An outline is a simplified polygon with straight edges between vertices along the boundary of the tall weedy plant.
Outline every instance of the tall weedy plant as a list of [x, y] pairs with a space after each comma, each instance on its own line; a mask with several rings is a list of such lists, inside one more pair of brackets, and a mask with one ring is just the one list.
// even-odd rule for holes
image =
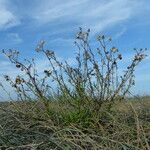
[[[26, 77], [17, 76], [14, 82], [7, 74], [5, 77], [6, 81], [8, 81], [17, 92], [20, 99], [23, 100], [31, 99], [31, 94], [44, 101], [46, 107], [48, 106], [47, 103], [53, 95], [53, 99], [65, 100], [69, 104], [80, 109], [88, 106], [92, 102], [97, 110], [99, 110], [102, 104], [108, 102], [113, 102], [118, 99], [123, 98], [128, 94], [131, 88], [134, 84], [134, 71], [136, 66], [146, 57], [145, 52], [146, 49], [135, 50], [135, 54], [130, 64], [120, 77], [120, 75], [118, 72], [118, 62], [122, 60], [122, 55], [116, 47], [110, 47], [110, 43], [112, 42], [112, 39], [104, 36], [104, 35], [97, 37], [97, 41], [99, 45], [96, 49], [90, 46], [89, 38], [90, 30], [83, 31], [81, 27], [76, 35], [75, 44], [78, 49], [76, 56], [76, 64], [72, 66], [66, 61], [64, 62], [59, 61], [54, 52], [55, 51], [48, 50], [44, 48], [45, 41], [40, 41], [36, 49], [36, 52], [43, 53], [49, 62], [49, 68], [45, 68], [43, 71], [45, 75], [42, 79], [38, 76], [34, 61], [26, 61], [27, 63], [21, 62], [18, 58], [19, 52], [15, 50], [2, 50], [2, 53], [6, 55], [12, 63], [16, 65], [17, 68], [22, 70], [28, 76]], [[54, 88], [53, 84], [56, 84], [56, 87]], [[50, 83], [48, 80], [54, 81]], [[50, 96], [49, 93], [53, 93]], [[57, 92], [53, 92], [57, 90]]]

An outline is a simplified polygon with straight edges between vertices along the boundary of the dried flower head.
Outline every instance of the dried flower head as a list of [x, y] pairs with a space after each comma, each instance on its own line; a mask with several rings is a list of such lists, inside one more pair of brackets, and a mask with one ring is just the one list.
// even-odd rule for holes
[[8, 75], [4, 75], [5, 80], [8, 81], [10, 80], [10, 77]]
[[42, 39], [38, 44], [35, 50], [38, 52], [40, 52], [42, 50], [45, 43], [44, 39], [43, 41]]
[[98, 35], [97, 38], [97, 39], [99, 42], [102, 38], [102, 36]]
[[85, 55], [86, 59], [90, 59], [91, 58], [90, 54], [86, 51], [85, 50]]
[[94, 67], [93, 68], [97, 70], [99, 68], [97, 63], [94, 63]]
[[134, 61], [140, 61], [145, 58], [145, 55], [143, 54], [138, 54], [134, 56]]
[[105, 36], [103, 35], [100, 37], [103, 39], [105, 39]]
[[116, 65], [118, 63], [115, 61], [114, 60], [113, 65]]
[[111, 43], [112, 39], [110, 36], [108, 39]]
[[118, 57], [121, 61], [122, 59], [122, 55], [120, 54], [118, 54]]
[[116, 47], [112, 47], [111, 50], [113, 53], [118, 52], [118, 49]]
[[45, 75], [49, 77], [50, 76], [52, 72], [49, 70], [44, 70], [44, 73], [47, 74]]
[[49, 50], [45, 50], [47, 51], [45, 52], [48, 57], [50, 57], [54, 56], [54, 51]]
[[76, 39], [85, 40], [87, 36], [87, 32], [81, 32], [81, 31], [76, 34]]
[[21, 78], [18, 76], [17, 76], [15, 80], [16, 85], [17, 84], [21, 84], [22, 82]]
[[16, 67], [19, 68], [22, 66], [20, 64], [16, 64]]

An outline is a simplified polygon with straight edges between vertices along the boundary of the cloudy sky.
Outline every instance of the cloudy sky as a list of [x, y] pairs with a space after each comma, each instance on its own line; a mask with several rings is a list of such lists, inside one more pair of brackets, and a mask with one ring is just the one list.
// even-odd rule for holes
[[[38, 41], [42, 39], [47, 41], [47, 47], [54, 50], [58, 56], [69, 61], [73, 61], [75, 47], [73, 43], [74, 41], [74, 36], [77, 31], [79, 26], [85, 29], [90, 28], [91, 30], [91, 36], [94, 38], [98, 34], [104, 34], [112, 37], [113, 39], [114, 45], [118, 47], [123, 54], [126, 62], [128, 62], [129, 56], [132, 56], [133, 48], [150, 48], [150, 0], [78, 0], [17, 0], [0, 0], [0, 49], [7, 48], [12, 48], [16, 49], [20, 51], [22, 56], [26, 58], [36, 57], [34, 50]], [[143, 63], [141, 63], [136, 72], [136, 86], [133, 90], [134, 93], [139, 94], [150, 94], [150, 57], [147, 57]], [[8, 74], [15, 75], [17, 72], [8, 61], [4, 56], [0, 55], [0, 79], [3, 83], [3, 75]], [[45, 65], [45, 61], [41, 56], [37, 56], [39, 66], [37, 67], [41, 68]], [[150, 53], [149, 51], [146, 53]]]

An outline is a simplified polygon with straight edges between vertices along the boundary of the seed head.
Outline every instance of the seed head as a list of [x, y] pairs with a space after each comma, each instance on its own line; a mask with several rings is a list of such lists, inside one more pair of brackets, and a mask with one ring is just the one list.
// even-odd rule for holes
[[45, 52], [48, 57], [50, 57], [54, 56], [54, 51], [49, 50], [45, 50], [47, 51]]
[[118, 49], [116, 47], [112, 47], [111, 50], [113, 53], [118, 52]]
[[17, 84], [21, 84], [22, 82], [22, 81], [18, 75], [15, 80], [16, 85]]
[[20, 64], [16, 64], [16, 67], [19, 68], [22, 66]]
[[122, 59], [122, 55], [120, 54], [118, 54], [118, 57], [121, 61]]
[[49, 70], [44, 70], [44, 73], [47, 74], [45, 75], [49, 77], [50, 76], [52, 72]]
[[115, 61], [112, 63], [115, 65], [118, 63]]
[[6, 81], [9, 81], [10, 79], [8, 75], [5, 75], [4, 77]]

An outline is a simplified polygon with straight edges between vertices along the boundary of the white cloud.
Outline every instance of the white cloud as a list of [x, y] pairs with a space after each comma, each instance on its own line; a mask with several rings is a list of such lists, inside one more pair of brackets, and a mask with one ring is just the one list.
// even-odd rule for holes
[[21, 23], [20, 22], [16, 15], [14, 13], [12, 12], [11, 12], [7, 5], [9, 3], [5, 3], [9, 1], [0, 0], [0, 30], [9, 28], [17, 25]]
[[[133, 17], [134, 15], [139, 14], [139, 9], [142, 4], [143, 3], [136, 0], [112, 0], [114, 1], [108, 0], [109, 1], [101, 0], [78, 0], [74, 1], [66, 0], [41, 0], [43, 1], [34, 0], [29, 6], [25, 6], [21, 5], [22, 8], [23, 6], [23, 12], [20, 7], [15, 7], [14, 11], [12, 11], [14, 7], [10, 6], [15, 6], [15, 2], [14, 4], [13, 1], [4, 0], [0, 0], [0, 14], [1, 12], [0, 21], [0, 28], [7, 28], [15, 26], [19, 24], [20, 22], [19, 18], [27, 19], [31, 19], [32, 24], [35, 20], [39, 22], [34, 24], [35, 26], [42, 25], [46, 23], [59, 24], [64, 24], [66, 23], [70, 25], [65, 27], [66, 28], [71, 28], [79, 26], [85, 27], [93, 29], [93, 32], [100, 32], [106, 28], [111, 27], [117, 24], [127, 20]], [[20, 13], [21, 14], [17, 14], [18, 11], [21, 11]], [[30, 11], [25, 11], [27, 10], [32, 10]]]
[[92, 0], [72, 1], [65, 0], [61, 1], [57, 0], [58, 1], [51, 1], [45, 0], [40, 3], [35, 10], [36, 11], [32, 14], [34, 19], [38, 20], [38, 22], [42, 24], [44, 23], [48, 23], [50, 22], [58, 24], [65, 22], [70, 23], [70, 27], [72, 26], [71, 22], [73, 22], [78, 25], [80, 25], [84, 27], [92, 28], [95, 32], [101, 31], [108, 27], [115, 25], [123, 21], [125, 21], [135, 15], [140, 5], [140, 3], [136, 0], [130, 1], [132, 0], [119, 0], [107, 1], [107, 2], [103, 0], [99, 1], [95, 0], [91, 1]]
[[113, 39], [117, 39], [121, 37], [127, 30], [126, 26], [125, 28], [124, 26], [118, 33], [117, 32]]
[[66, 0], [60, 1], [61, 0], [51, 1], [46, 0], [44, 1], [43, 1], [38, 5], [34, 15], [33, 17], [43, 23], [51, 22], [52, 21], [56, 19], [59, 19], [63, 17], [69, 17], [74, 14], [74, 15], [78, 14], [78, 9], [80, 6], [81, 5], [88, 1], [89, 0], [85, 0], [79, 1], [81, 0], [71, 1]]
[[18, 33], [9, 33], [6, 35], [6, 39], [9, 43], [10, 42], [14, 44], [18, 44], [22, 42], [23, 41], [19, 35]]

